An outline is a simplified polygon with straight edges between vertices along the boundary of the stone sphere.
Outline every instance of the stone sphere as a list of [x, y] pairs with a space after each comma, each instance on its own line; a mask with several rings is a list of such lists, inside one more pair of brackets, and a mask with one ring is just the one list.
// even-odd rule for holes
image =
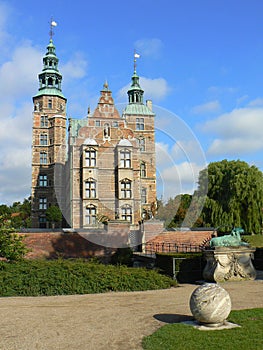
[[195, 319], [199, 322], [208, 326], [218, 326], [224, 323], [229, 315], [231, 308], [231, 300], [229, 295], [227, 291], [220, 286], [216, 284], [210, 283], [205, 283], [194, 290], [191, 296], [190, 301], [190, 308], [193, 315]]

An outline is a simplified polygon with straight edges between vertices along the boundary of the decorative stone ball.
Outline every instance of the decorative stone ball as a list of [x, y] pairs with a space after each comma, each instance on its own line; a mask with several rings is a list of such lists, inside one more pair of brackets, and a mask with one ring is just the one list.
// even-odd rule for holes
[[190, 308], [192, 313], [194, 317], [198, 322], [212, 327], [222, 325], [226, 320], [231, 310], [231, 300], [229, 295], [227, 291], [217, 284], [211, 283], [205, 283], [194, 290], [191, 296], [190, 301]]

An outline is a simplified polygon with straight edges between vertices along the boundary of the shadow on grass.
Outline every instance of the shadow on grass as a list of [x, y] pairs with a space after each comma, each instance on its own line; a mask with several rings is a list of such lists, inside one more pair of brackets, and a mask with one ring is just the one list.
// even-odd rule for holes
[[170, 324], [175, 323], [177, 323], [187, 321], [191, 321], [194, 319], [193, 317], [188, 315], [174, 314], [157, 314], [153, 316], [156, 320], [166, 323]]

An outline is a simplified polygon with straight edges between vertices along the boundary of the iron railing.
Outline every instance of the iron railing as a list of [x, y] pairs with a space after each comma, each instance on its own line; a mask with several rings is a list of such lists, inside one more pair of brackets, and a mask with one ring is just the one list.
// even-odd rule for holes
[[148, 242], [142, 245], [142, 252], [147, 255], [152, 255], [158, 252], [161, 253], [174, 252], [178, 253], [197, 252], [202, 252], [205, 248], [201, 245], [197, 245], [182, 243], [182, 244], [166, 242], [156, 243], [152, 242]]

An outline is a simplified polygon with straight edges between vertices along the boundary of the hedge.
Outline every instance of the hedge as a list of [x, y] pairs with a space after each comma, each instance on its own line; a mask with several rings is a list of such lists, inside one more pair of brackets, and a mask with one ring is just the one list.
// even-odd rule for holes
[[100, 293], [111, 291], [140, 291], [152, 289], [160, 289], [169, 288], [176, 285], [175, 281], [168, 277], [162, 275], [155, 271], [139, 268], [130, 268], [123, 266], [104, 265], [96, 262], [89, 262], [81, 260], [60, 260], [42, 261], [37, 260], [17, 262], [0, 262], [0, 296], [28, 296], [77, 294]]

